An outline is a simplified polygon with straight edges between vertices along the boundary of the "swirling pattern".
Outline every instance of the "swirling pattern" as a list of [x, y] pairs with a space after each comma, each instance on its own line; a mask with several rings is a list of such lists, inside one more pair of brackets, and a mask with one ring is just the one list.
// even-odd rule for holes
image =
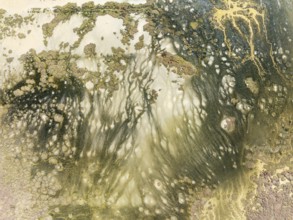
[[[27, 11], [14, 12], [15, 8], [0, 9], [0, 45], [3, 55], [0, 60], [1, 66], [0, 114], [1, 118], [0, 170], [0, 219], [225, 219], [260, 219], [264, 209], [269, 213], [271, 199], [267, 193], [267, 188], [274, 187], [274, 194], [285, 187], [291, 197], [292, 191], [290, 175], [292, 148], [292, 53], [293, 21], [289, 14], [293, 6], [289, 1], [233, 0], [185, 0], [181, 1], [157, 0], [137, 4], [106, 2], [87, 2], [80, 4], [70, 2], [62, 6], [50, 7], [57, 2], [37, 3], [41, 8], [32, 7]], [[279, 173], [286, 176], [285, 180], [276, 180], [273, 186], [263, 182], [276, 179]], [[284, 210], [284, 218], [292, 214], [288, 209], [273, 205], [275, 210]], [[259, 203], [258, 198], [264, 198], [267, 204]], [[286, 207], [291, 202], [286, 197]]]

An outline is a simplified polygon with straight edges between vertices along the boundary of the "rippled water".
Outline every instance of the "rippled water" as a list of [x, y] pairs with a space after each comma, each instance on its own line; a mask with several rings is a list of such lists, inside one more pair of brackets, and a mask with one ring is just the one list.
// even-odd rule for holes
[[291, 13], [293, 3], [288, 0], [246, 0], [168, 0], [116, 2], [98, 1], [91, 2], [81, 1], [13, 1], [14, 5], [2, 0], [0, 4], [1, 89], [0, 94], [1, 135], [0, 140], [0, 219], [166, 219], [172, 220], [191, 219], [289, 219], [293, 214], [292, 159], [292, 86], [293, 82], [292, 55], [293, 19]]

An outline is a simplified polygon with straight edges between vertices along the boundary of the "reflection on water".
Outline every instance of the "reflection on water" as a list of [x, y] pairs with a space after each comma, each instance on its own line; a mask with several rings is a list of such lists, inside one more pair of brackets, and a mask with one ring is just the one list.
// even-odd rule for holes
[[0, 10], [1, 83], [0, 98], [1, 133], [0, 152], [0, 219], [232, 219], [288, 219], [292, 214], [292, 104], [292, 51], [293, 21], [289, 11], [293, 9], [292, 2], [285, 0], [278, 1], [188, 0], [178, 1], [159, 0], [145, 2], [141, 4], [89, 2], [78, 4], [72, 2], [52, 8], [57, 2], [49, 1], [40, 8], [40, 2], [31, 3], [30, 9], [15, 13], [17, 6], [6, 6]]

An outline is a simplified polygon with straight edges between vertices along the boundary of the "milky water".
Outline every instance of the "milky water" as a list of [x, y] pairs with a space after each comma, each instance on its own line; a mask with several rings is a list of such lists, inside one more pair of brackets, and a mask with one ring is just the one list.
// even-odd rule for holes
[[[90, 3], [86, 1], [4, 1], [0, 2], [0, 8], [5, 9], [1, 18], [0, 58], [1, 74], [0, 106], [1, 126], [0, 163], [0, 219], [247, 219], [256, 219], [261, 215], [256, 195], [267, 197], [261, 183], [264, 178], [272, 178], [289, 170], [292, 151], [291, 135], [292, 89], [292, 19], [285, 15], [292, 4], [286, 1], [206, 1], [116, 1], [112, 3], [101, 1]], [[291, 181], [282, 180], [280, 185], [290, 191]], [[284, 215], [290, 215], [290, 210], [284, 209]], [[56, 11], [53, 6], [63, 6]], [[268, 214], [271, 206], [265, 206]]]

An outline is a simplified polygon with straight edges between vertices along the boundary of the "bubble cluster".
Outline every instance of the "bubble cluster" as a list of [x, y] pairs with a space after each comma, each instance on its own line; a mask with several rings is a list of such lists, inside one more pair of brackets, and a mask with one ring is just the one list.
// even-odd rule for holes
[[[109, 2], [104, 4], [89, 2], [80, 5], [73, 2], [50, 9], [36, 10], [32, 16], [9, 15], [7, 11], [0, 11], [0, 23], [11, 26], [3, 29], [0, 38], [5, 46], [13, 41], [12, 36], [17, 37], [20, 47], [17, 51], [6, 48], [0, 61], [5, 63], [0, 93], [1, 138], [0, 145], [0, 194], [9, 205], [6, 218], [38, 219], [51, 219], [233, 219], [257, 218], [271, 214], [270, 209], [283, 213], [284, 218], [292, 213], [286, 207], [290, 206], [291, 166], [288, 161], [292, 161], [292, 78], [290, 33], [293, 26], [282, 14], [286, 14], [285, 8], [275, 10], [274, 1], [242, 1], [223, 0], [219, 1], [185, 0], [181, 1], [157, 0], [139, 4]], [[273, 204], [268, 188], [280, 200], [284, 197], [284, 208]], [[28, 28], [30, 21], [38, 28], [23, 33], [16, 28]], [[3, 201], [0, 207], [8, 207]], [[36, 42], [30, 45], [33, 38]]]

